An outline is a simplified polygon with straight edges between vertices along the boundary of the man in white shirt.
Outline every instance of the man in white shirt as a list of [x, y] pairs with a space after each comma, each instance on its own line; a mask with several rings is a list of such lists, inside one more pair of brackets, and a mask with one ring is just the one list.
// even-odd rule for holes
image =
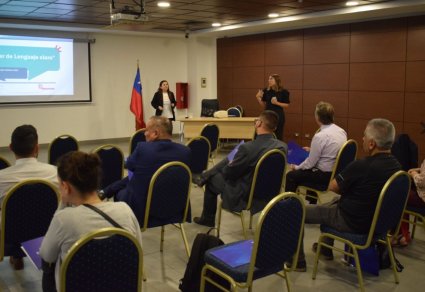
[[[347, 140], [347, 136], [346, 131], [334, 124], [334, 110], [331, 104], [324, 102], [320, 102], [316, 105], [315, 114], [316, 121], [320, 128], [318, 132], [313, 137], [310, 148], [307, 148], [309, 155], [304, 162], [299, 165], [290, 165], [291, 170], [286, 177], [286, 191], [295, 192], [299, 185], [323, 185], [323, 189], [327, 189], [333, 166], [336, 160], [336, 157], [340, 149]], [[315, 203], [317, 200], [311, 200], [310, 203]]]
[[[10, 150], [15, 154], [16, 161], [15, 165], [13, 165], [0, 171], [0, 205], [3, 200], [8, 190], [17, 183], [26, 179], [45, 179], [50, 181], [58, 187], [57, 170], [55, 166], [49, 164], [38, 162], [37, 159], [39, 148], [37, 130], [31, 125], [23, 125], [16, 128], [13, 132], [11, 138]], [[22, 253], [19, 247], [5, 244], [5, 255], [10, 255], [10, 262], [15, 269], [18, 270], [23, 268]]]

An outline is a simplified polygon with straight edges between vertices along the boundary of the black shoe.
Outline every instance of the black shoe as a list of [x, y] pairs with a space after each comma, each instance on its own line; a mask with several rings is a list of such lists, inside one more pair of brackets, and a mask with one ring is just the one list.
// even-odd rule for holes
[[201, 217], [195, 217], [194, 216], [193, 221], [196, 223], [200, 225], [202, 225], [210, 227], [214, 227], [215, 225], [215, 224], [214, 220], [206, 220], [205, 218]]
[[[306, 261], [304, 260], [300, 260], [302, 261], [298, 261], [296, 266], [293, 270], [293, 271], [298, 272], [306, 272], [307, 268], [306, 267]], [[292, 266], [292, 262], [285, 262], [285, 268], [287, 269], [291, 269]]]
[[[323, 246], [322, 245], [320, 253], [320, 257], [324, 259], [325, 260], [332, 260], [334, 259], [333, 252], [332, 250]], [[313, 244], [312, 249], [314, 253], [317, 253], [318, 244], [317, 242]]]
[[196, 184], [199, 187], [203, 187], [205, 185], [206, 181], [206, 179], [201, 176], [203, 175], [195, 175], [193, 176], [192, 177], [192, 183]]

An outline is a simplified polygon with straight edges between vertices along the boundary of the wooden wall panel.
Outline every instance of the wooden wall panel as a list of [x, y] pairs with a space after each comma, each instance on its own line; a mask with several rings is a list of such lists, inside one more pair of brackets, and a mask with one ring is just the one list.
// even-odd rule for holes
[[258, 90], [254, 89], [240, 88], [235, 88], [234, 91], [234, 97], [232, 106], [239, 104], [243, 107], [244, 111], [244, 116], [251, 117], [255, 116], [254, 117], [258, 116], [261, 111], [260, 105], [258, 103], [255, 96]]
[[405, 62], [389, 62], [387, 63], [351, 63], [350, 68], [350, 90], [377, 91], [404, 91], [405, 79]]
[[404, 92], [377, 92], [355, 91], [351, 91], [349, 94], [349, 117], [364, 119], [370, 119], [378, 117], [388, 119], [394, 122], [399, 121], [403, 121], [404, 107]]
[[294, 40], [292, 41], [270, 42], [265, 44], [265, 65], [296, 65], [303, 64], [303, 40]]
[[301, 90], [290, 90], [290, 103], [289, 107], [285, 109], [285, 113], [301, 114], [303, 111], [303, 91]]
[[425, 60], [425, 27], [415, 28], [417, 27], [410, 27], [408, 32], [407, 45], [407, 61]]
[[422, 125], [418, 123], [404, 123], [403, 126], [403, 133], [407, 133], [414, 142], [418, 145], [419, 155], [419, 156], [418, 162], [420, 166], [422, 162], [425, 158], [425, 135], [422, 133], [423, 129]]
[[295, 141], [299, 144], [301, 144], [302, 140], [301, 136], [302, 130], [302, 115], [300, 114], [296, 114], [286, 113], [286, 120], [284, 134], [284, 140], [287, 141], [291, 140]]
[[419, 123], [423, 121], [425, 122], [425, 92], [406, 92], [405, 97], [404, 118], [404, 122]]
[[324, 64], [322, 65], [305, 65], [304, 71], [303, 89], [320, 90], [346, 90], [348, 86], [349, 74], [349, 64]]
[[348, 117], [348, 91], [331, 91], [309, 90], [304, 90], [303, 101], [303, 113], [314, 113], [317, 103], [321, 101], [325, 101], [330, 103], [333, 105], [336, 117]]
[[237, 67], [258, 66], [264, 66], [264, 55], [265, 51], [264, 44], [264, 35], [256, 35], [258, 36], [239, 37], [234, 39], [234, 43], [232, 55], [233, 55], [233, 66]]
[[225, 38], [221, 39], [217, 39], [217, 66], [218, 68], [223, 67], [232, 67], [233, 65], [232, 61], [233, 57], [233, 39], [229, 38]]
[[407, 62], [406, 67], [406, 91], [416, 91], [425, 92], [425, 61], [417, 61], [415, 62]]
[[299, 65], [297, 66], [265, 66], [265, 72], [266, 76], [265, 85], [267, 84], [267, 80], [270, 74], [278, 74], [281, 78], [282, 83], [283, 87], [289, 89], [289, 90], [294, 89], [303, 89], [303, 66]]
[[317, 38], [308, 38], [304, 40], [304, 64], [316, 64], [339, 63], [349, 63], [349, 55], [350, 37], [347, 35], [343, 35], [341, 36], [337, 36]]
[[256, 89], [264, 87], [263, 81], [264, 73], [264, 67], [261, 66], [257, 67], [234, 67], [233, 72], [233, 88], [251, 88]]

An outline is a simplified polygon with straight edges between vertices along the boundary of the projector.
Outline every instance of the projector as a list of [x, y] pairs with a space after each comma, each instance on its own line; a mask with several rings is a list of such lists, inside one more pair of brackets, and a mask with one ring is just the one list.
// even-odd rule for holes
[[148, 21], [148, 17], [146, 14], [134, 12], [118, 12], [120, 13], [115, 13], [111, 14], [111, 22], [112, 24], [121, 23], [126, 23], [143, 22]]

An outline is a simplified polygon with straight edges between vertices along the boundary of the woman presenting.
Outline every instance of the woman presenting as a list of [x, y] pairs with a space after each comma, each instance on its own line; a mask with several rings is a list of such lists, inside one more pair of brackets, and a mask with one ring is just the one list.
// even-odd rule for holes
[[285, 121], [284, 108], [288, 107], [290, 102], [289, 97], [289, 92], [281, 86], [281, 82], [280, 75], [274, 74], [269, 76], [268, 83], [268, 87], [262, 90], [260, 89], [256, 95], [257, 100], [263, 110], [271, 110], [277, 113], [279, 117], [279, 122], [275, 132], [277, 139], [282, 140]]
[[159, 87], [152, 99], [151, 104], [156, 110], [155, 115], [158, 116], [163, 116], [173, 121], [175, 120], [175, 115], [174, 110], [176, 103], [175, 97], [173, 93], [169, 89], [169, 85], [166, 80], [162, 80], [159, 85]]

